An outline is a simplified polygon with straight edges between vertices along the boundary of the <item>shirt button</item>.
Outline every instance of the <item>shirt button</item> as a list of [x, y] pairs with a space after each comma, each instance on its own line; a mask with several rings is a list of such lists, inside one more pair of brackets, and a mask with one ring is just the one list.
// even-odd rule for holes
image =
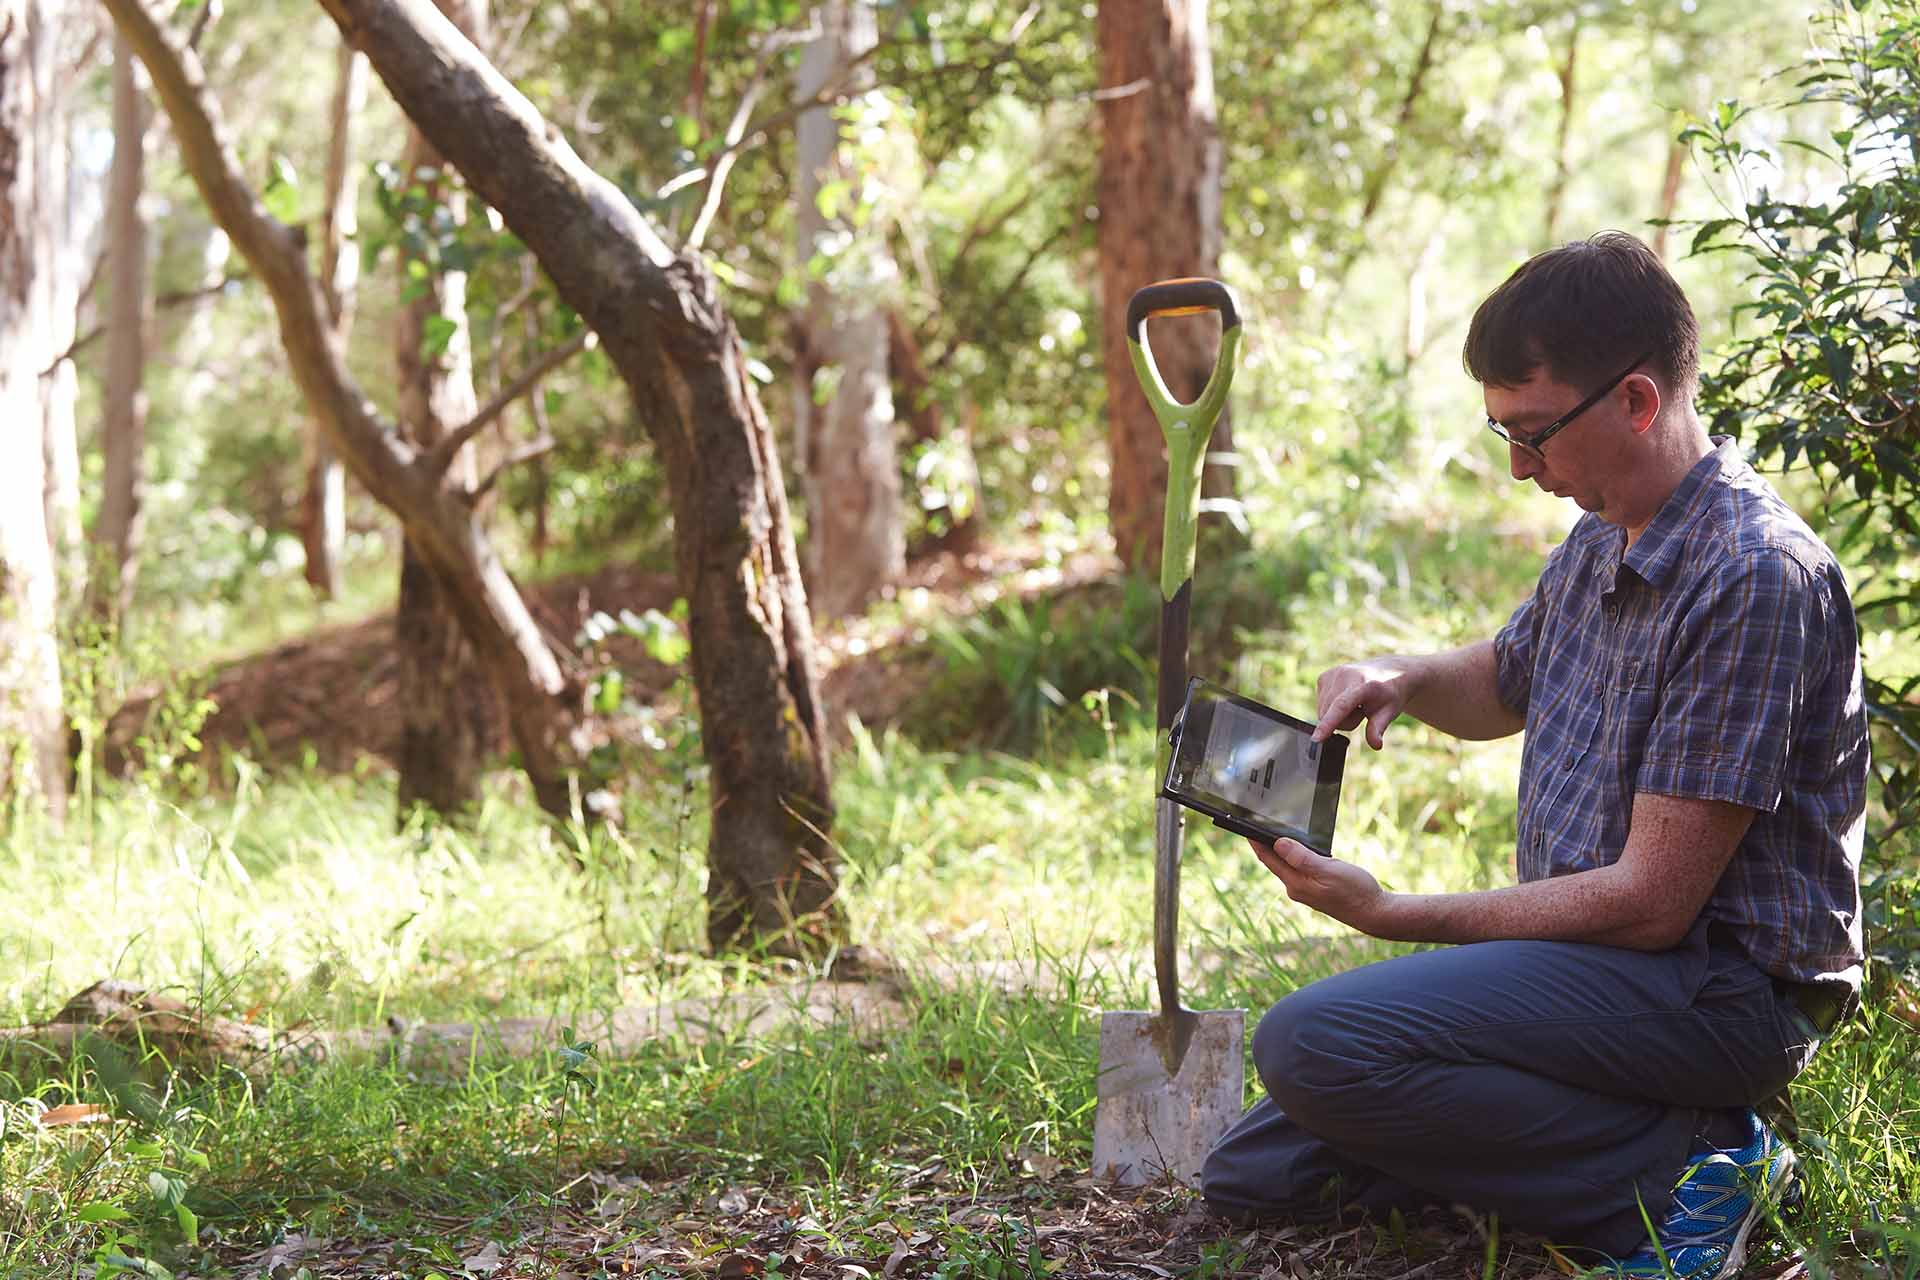
[[1570, 770], [1574, 764], [1574, 756], [1570, 753], [1563, 759], [1563, 769]]

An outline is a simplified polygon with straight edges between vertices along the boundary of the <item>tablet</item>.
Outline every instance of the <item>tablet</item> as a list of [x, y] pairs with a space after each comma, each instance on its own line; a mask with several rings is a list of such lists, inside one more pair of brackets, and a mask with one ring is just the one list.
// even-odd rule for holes
[[1317, 744], [1310, 737], [1315, 726], [1195, 677], [1190, 681], [1184, 704], [1171, 729], [1169, 766], [1160, 794], [1211, 818], [1216, 826], [1269, 844], [1283, 835], [1329, 857], [1348, 740], [1337, 735]]

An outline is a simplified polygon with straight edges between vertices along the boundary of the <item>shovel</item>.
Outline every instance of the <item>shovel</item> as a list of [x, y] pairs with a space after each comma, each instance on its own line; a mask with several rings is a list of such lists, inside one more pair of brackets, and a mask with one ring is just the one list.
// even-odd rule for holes
[[[1233, 296], [1224, 284], [1209, 279], [1177, 279], [1146, 286], [1130, 299], [1126, 323], [1133, 366], [1167, 441], [1168, 475], [1161, 571], [1162, 605], [1158, 656], [1154, 932], [1154, 961], [1159, 1011], [1107, 1011], [1102, 1017], [1093, 1156], [1093, 1174], [1133, 1186], [1163, 1178], [1196, 1186], [1202, 1162], [1213, 1144], [1239, 1116], [1242, 1108], [1244, 1010], [1196, 1012], [1180, 1006], [1177, 949], [1178, 886], [1184, 827], [1181, 807], [1156, 795], [1171, 755], [1170, 730], [1185, 696], [1192, 583], [1202, 471], [1208, 440], [1228, 397], [1241, 330]], [[1200, 314], [1218, 310], [1223, 328], [1215, 366], [1198, 400], [1187, 406], [1172, 398], [1154, 362], [1144, 328], [1146, 318]]]

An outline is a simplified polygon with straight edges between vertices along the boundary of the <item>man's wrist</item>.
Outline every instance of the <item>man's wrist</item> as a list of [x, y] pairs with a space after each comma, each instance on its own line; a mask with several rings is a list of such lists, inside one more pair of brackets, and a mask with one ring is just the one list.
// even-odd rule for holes
[[1370, 907], [1365, 922], [1358, 925], [1364, 933], [1384, 940], [1401, 941], [1415, 940], [1408, 936], [1416, 896], [1382, 890], [1378, 898]]

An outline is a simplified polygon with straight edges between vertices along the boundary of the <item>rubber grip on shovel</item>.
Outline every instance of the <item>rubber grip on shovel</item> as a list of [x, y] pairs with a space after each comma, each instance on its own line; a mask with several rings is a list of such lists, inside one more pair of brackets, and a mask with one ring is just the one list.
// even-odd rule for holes
[[1141, 326], [1147, 318], [1200, 314], [1210, 310], [1221, 313], [1223, 328], [1234, 328], [1240, 323], [1232, 293], [1221, 281], [1205, 278], [1179, 278], [1159, 282], [1140, 289], [1130, 299], [1126, 320], [1127, 336], [1136, 343], [1141, 340]]

